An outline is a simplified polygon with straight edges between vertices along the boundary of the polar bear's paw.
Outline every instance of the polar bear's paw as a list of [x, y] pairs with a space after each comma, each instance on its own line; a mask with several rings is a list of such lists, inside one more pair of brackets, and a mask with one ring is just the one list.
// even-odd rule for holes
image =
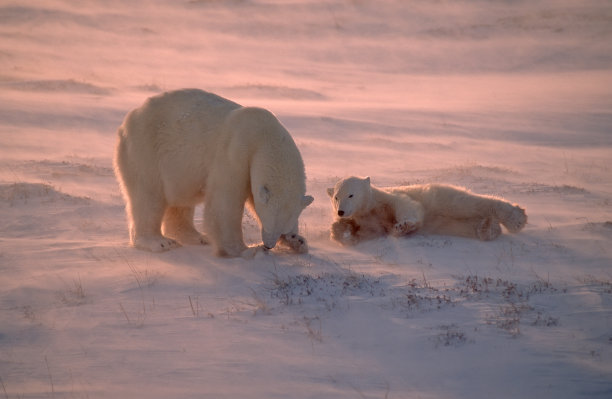
[[177, 241], [184, 245], [206, 245], [210, 244], [206, 236], [198, 233], [196, 233], [191, 235], [178, 238], [177, 237]]
[[416, 222], [408, 220], [404, 220], [395, 224], [393, 227], [393, 235], [398, 236], [408, 235], [408, 234], [412, 233], [417, 230], [419, 226]]
[[356, 235], [358, 228], [357, 224], [353, 220], [347, 219], [339, 219], [332, 224], [331, 229], [331, 238], [345, 245], [353, 245], [357, 243], [358, 239]]
[[181, 231], [177, 232], [169, 231], [163, 231], [163, 234], [169, 238], [177, 242], [181, 245], [208, 245], [209, 242], [206, 236], [201, 234], [194, 229], [193, 231]]
[[508, 215], [501, 220], [501, 223], [507, 228], [510, 233], [516, 233], [523, 229], [527, 222], [527, 216], [524, 209], [523, 209], [518, 206], [512, 206], [512, 208]]
[[261, 245], [257, 245], [249, 247], [242, 251], [240, 255], [243, 259], [247, 259], [260, 258], [260, 257], [269, 253], [269, 251], [263, 244]]
[[502, 231], [499, 222], [490, 217], [483, 219], [478, 223], [476, 229], [476, 233], [479, 239], [483, 241], [490, 241], [495, 239], [501, 235]]
[[282, 235], [280, 239], [280, 243], [290, 248], [294, 252], [300, 254], [304, 254], [308, 252], [308, 246], [307, 242], [305, 238], [297, 234], [289, 234], [285, 235]]
[[180, 244], [174, 240], [160, 235], [159, 236], [149, 237], [142, 237], [136, 238], [133, 245], [137, 248], [147, 250], [153, 252], [162, 252], [167, 251], [171, 249], [180, 247]]

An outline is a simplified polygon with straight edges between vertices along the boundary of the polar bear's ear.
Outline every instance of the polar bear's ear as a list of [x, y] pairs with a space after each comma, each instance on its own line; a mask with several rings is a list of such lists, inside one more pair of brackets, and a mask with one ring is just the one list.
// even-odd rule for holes
[[370, 177], [368, 176], [363, 180], [369, 185], [370, 185]]
[[302, 204], [303, 208], [305, 208], [312, 203], [314, 199], [313, 197], [309, 195], [305, 195], [304, 197], [303, 195]]
[[261, 187], [259, 191], [259, 198], [262, 203], [267, 204], [270, 198], [270, 194], [271, 195], [269, 190], [266, 185], [262, 186]]
[[334, 188], [328, 188], [327, 191], [327, 195], [328, 193], [329, 197], [333, 197], [334, 193]]

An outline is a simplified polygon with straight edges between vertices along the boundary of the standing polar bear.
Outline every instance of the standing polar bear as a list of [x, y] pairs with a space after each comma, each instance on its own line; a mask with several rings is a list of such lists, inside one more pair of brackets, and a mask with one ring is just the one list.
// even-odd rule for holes
[[474, 194], [464, 189], [451, 186], [434, 184], [401, 186], [382, 189], [372, 186], [369, 178], [350, 177], [340, 181], [327, 191], [331, 198], [335, 214], [339, 216], [331, 226], [331, 237], [344, 245], [353, 245], [361, 241], [386, 235], [403, 236], [418, 230], [429, 233], [460, 236], [488, 241], [497, 238], [501, 233], [500, 223], [513, 233], [519, 232], [526, 225], [527, 219], [524, 209], [498, 198]]
[[[186, 89], [166, 93], [149, 98], [142, 106], [130, 112], [119, 129], [114, 162], [116, 174], [126, 199], [131, 243], [135, 247], [156, 252], [167, 250], [182, 244], [206, 244], [210, 240], [219, 256], [250, 258], [258, 252], [273, 248], [279, 241], [299, 253], [307, 252], [306, 240], [298, 234], [298, 218], [303, 209], [311, 203], [314, 198], [305, 195], [305, 174], [302, 158], [291, 136], [272, 113], [263, 109], [245, 107], [216, 95], [198, 89]], [[260, 224], [263, 245], [247, 247], [243, 241], [242, 220], [245, 203], [253, 210]], [[207, 236], [201, 235], [193, 226], [194, 206], [204, 200], [204, 223]]]

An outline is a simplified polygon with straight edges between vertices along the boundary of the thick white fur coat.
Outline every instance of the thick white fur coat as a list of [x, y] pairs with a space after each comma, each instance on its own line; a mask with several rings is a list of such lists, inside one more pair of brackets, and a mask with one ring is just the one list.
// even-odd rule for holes
[[344, 244], [351, 245], [366, 240], [386, 235], [403, 236], [418, 230], [422, 232], [475, 238], [486, 241], [496, 239], [502, 233], [501, 224], [510, 232], [515, 234], [525, 226], [527, 219], [524, 209], [505, 200], [491, 196], [474, 194], [463, 188], [448, 185], [432, 184], [378, 188], [371, 185], [370, 178], [349, 177], [341, 180], [334, 187], [328, 189], [336, 218], [331, 228], [331, 237]]
[[[305, 195], [305, 176], [302, 158], [291, 136], [272, 113], [263, 109], [245, 107], [213, 94], [195, 89], [188, 89], [165, 93], [148, 99], [143, 105], [128, 114], [118, 132], [118, 140], [115, 155], [115, 171], [125, 196], [131, 243], [136, 247], [153, 251], [162, 251], [184, 244], [212, 243], [220, 256], [253, 256], [257, 251], [273, 248], [279, 240], [297, 252], [307, 252], [307, 243], [298, 233], [298, 218], [303, 208], [312, 202], [312, 197]], [[245, 203], [253, 210], [261, 225], [263, 245], [249, 248], [244, 244], [242, 233], [242, 219]], [[205, 201], [204, 219], [206, 235], [200, 234], [193, 225], [194, 206]]]

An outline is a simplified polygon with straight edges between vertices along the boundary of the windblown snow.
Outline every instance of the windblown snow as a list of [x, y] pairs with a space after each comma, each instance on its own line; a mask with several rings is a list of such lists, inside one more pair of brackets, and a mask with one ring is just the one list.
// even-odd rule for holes
[[[0, 398], [609, 398], [612, 393], [612, 5], [598, 1], [348, 1], [265, 0], [191, 1], [5, 1], [0, 4]], [[129, 248], [123, 200], [111, 167], [116, 131], [126, 113], [156, 93], [185, 87], [204, 88], [242, 104], [272, 110], [292, 134], [307, 166], [307, 192], [316, 198], [300, 217], [300, 230], [310, 243], [309, 255], [293, 255], [280, 250], [251, 261], [216, 258], [208, 246], [184, 247], [158, 255]], [[347, 175], [368, 176], [379, 186], [437, 182], [465, 186], [474, 192], [501, 196], [526, 208], [529, 220], [524, 231], [488, 242], [441, 236], [386, 237], [346, 248], [328, 239], [333, 215], [326, 189]], [[260, 239], [256, 220], [245, 214], [244, 237], [252, 245]], [[201, 229], [201, 207], [195, 221]]]

